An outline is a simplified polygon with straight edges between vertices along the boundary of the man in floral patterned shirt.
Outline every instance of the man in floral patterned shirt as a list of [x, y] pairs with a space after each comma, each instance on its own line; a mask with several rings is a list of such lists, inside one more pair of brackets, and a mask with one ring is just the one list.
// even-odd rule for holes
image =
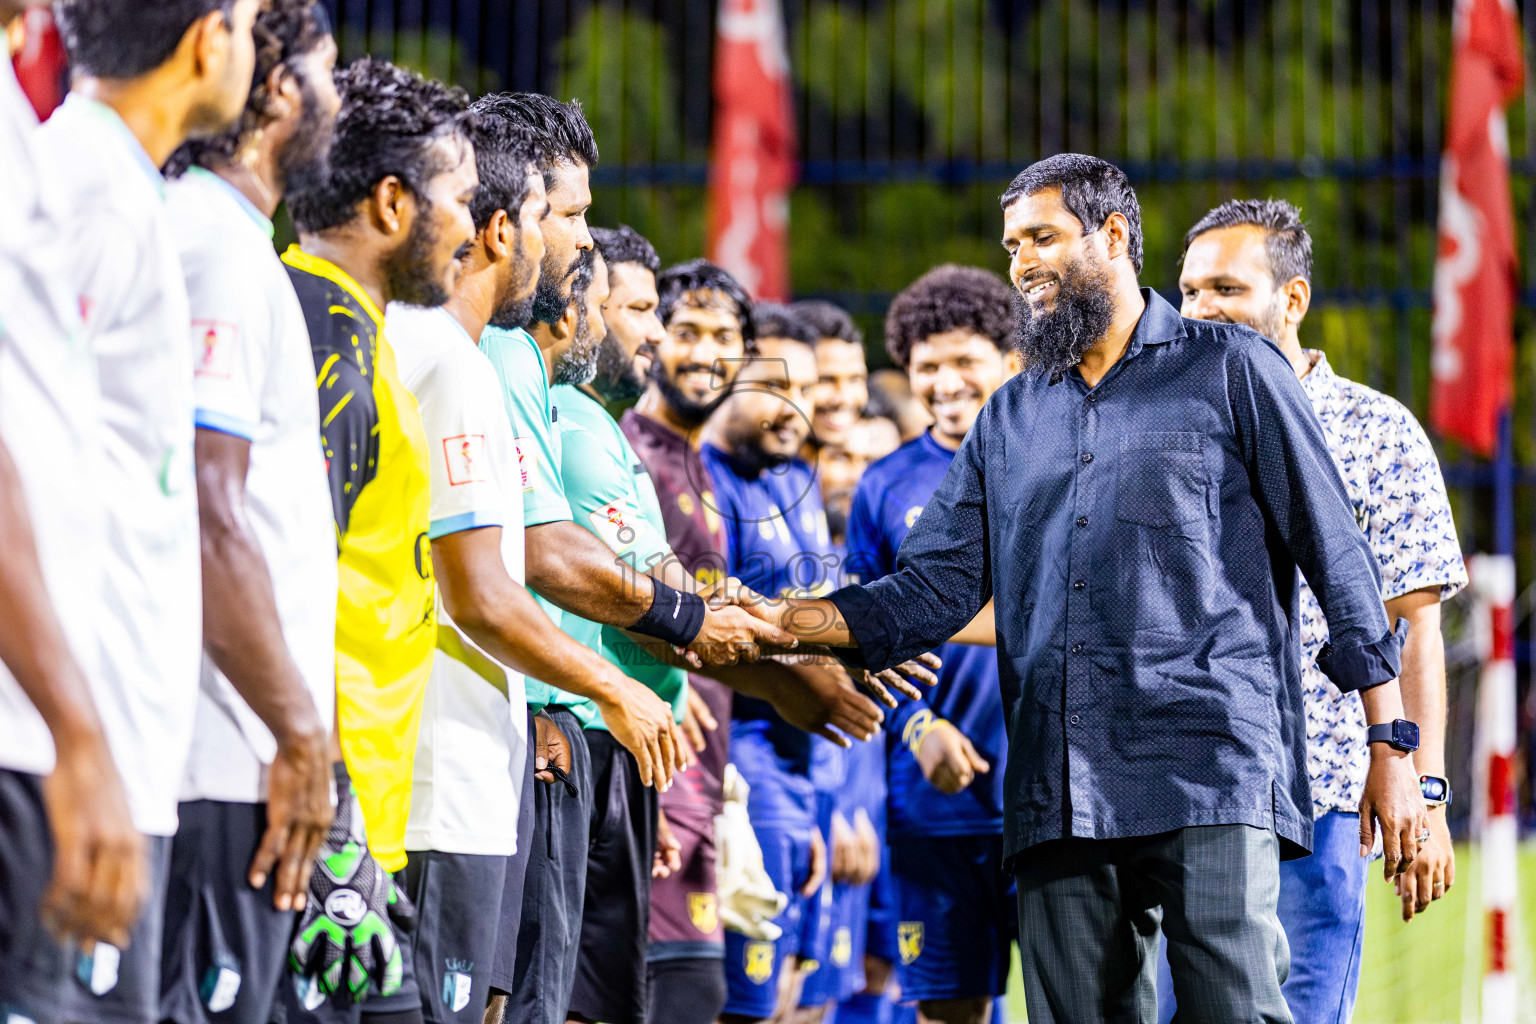
[[[1301, 348], [1297, 333], [1310, 301], [1311, 241], [1296, 208], [1281, 200], [1232, 200], [1211, 211], [1188, 232], [1180, 285], [1183, 316], [1247, 324], [1274, 341], [1293, 366], [1313, 404], [1363, 530], [1379, 561], [1388, 620], [1407, 619], [1411, 627], [1402, 654], [1401, 686], [1406, 718], [1420, 725], [1420, 748], [1412, 755], [1420, 774], [1444, 777], [1445, 677], [1439, 606], [1468, 582], [1437, 458], [1415, 417], [1395, 399], [1335, 374], [1322, 353]], [[1360, 836], [1359, 806], [1369, 759], [1365, 716], [1358, 694], [1341, 694], [1315, 663], [1329, 629], [1311, 589], [1303, 586], [1300, 600], [1308, 764], [1316, 822], [1313, 856], [1281, 864], [1279, 912], [1291, 947], [1292, 968], [1282, 991], [1297, 1022], [1348, 1022], [1359, 984], [1367, 862], [1361, 853], [1373, 840]], [[1405, 922], [1443, 895], [1454, 879], [1454, 860], [1444, 806], [1431, 808], [1431, 838], [1396, 884]]]

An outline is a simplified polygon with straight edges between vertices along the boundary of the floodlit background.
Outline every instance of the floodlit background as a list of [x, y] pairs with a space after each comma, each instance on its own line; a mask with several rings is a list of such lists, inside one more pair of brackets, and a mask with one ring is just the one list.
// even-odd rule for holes
[[[1016, 0], [782, 0], [798, 182], [789, 194], [787, 261], [793, 295], [830, 297], [857, 313], [866, 331], [871, 365], [886, 364], [881, 325], [889, 297], [935, 263], [956, 260], [1005, 272], [997, 198], [1008, 179], [1033, 159], [1068, 149], [1093, 153], [1122, 165], [1138, 188], [1145, 227], [1145, 283], [1174, 295], [1183, 231], [1211, 206], [1233, 196], [1280, 196], [1302, 208], [1315, 245], [1314, 301], [1302, 342], [1325, 350], [1336, 370], [1396, 396], [1428, 422], [1431, 300], [1446, 102], [1452, 69], [1453, 4], [1447, 0], [1120, 0], [1098, 4]], [[474, 91], [537, 90], [582, 101], [601, 147], [593, 222], [630, 223], [654, 241], [665, 262], [691, 258], [709, 250], [707, 203], [715, 116], [719, 2], [701, 0], [334, 0], [342, 54], [382, 54]], [[1372, 883], [1359, 1023], [1476, 1021], [1486, 936], [1476, 846], [1461, 846], [1456, 887], [1411, 926], [1401, 924], [1390, 885]], [[1531, 828], [1529, 667], [1536, 636], [1530, 625], [1536, 555], [1536, 216], [1531, 180], [1536, 148], [1536, 78], [1529, 77], [1507, 112], [1511, 181], [1521, 268], [1510, 467], [1517, 572], [1516, 647], [1521, 712], [1518, 808]], [[1481, 656], [1465, 596], [1446, 609], [1451, 695], [1449, 751], [1456, 835], [1470, 838], [1476, 689]], [[1465, 552], [1495, 548], [1494, 461], [1437, 439]], [[1523, 974], [1522, 1018], [1536, 1021], [1536, 850], [1523, 846], [1515, 967]], [[1536, 50], [1536, 19], [1519, 12], [1525, 52]]]

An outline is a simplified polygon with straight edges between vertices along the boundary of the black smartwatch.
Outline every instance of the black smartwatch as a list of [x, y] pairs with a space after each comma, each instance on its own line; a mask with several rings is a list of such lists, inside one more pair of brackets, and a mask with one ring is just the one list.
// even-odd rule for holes
[[1419, 748], [1419, 728], [1415, 723], [1402, 719], [1397, 719], [1392, 722], [1369, 726], [1367, 733], [1367, 743], [1385, 742], [1399, 751], [1411, 753]]
[[1440, 776], [1428, 775], [1421, 775], [1419, 780], [1422, 795], [1427, 806], [1432, 807], [1437, 807], [1449, 805], [1452, 799], [1452, 792], [1448, 779]]

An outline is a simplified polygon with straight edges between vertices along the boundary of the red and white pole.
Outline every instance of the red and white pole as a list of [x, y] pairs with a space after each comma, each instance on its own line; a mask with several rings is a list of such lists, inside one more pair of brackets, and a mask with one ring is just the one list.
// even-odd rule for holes
[[1481, 847], [1481, 902], [1485, 920], [1486, 952], [1482, 987], [1481, 1016], [1482, 1024], [1516, 1024], [1517, 984], [1513, 960], [1514, 918], [1518, 895], [1516, 798], [1514, 773], [1517, 737], [1517, 711], [1514, 649], [1515, 564], [1508, 555], [1478, 555], [1471, 558], [1469, 567], [1472, 588], [1479, 605], [1484, 634], [1483, 666], [1478, 683], [1476, 728], [1474, 748], [1475, 764], [1474, 821]]

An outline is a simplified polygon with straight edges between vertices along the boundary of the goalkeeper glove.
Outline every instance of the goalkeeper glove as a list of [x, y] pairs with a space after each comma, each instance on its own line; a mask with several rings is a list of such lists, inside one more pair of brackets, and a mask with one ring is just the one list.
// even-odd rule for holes
[[414, 918], [414, 909], [368, 850], [362, 815], [344, 763], [335, 764], [337, 811], [312, 875], [307, 903], [290, 948], [290, 967], [302, 977], [312, 977], [319, 991], [327, 996], [341, 991], [357, 1002], [365, 999], [371, 990], [387, 996], [401, 988], [404, 958], [389, 920], [392, 916], [404, 923]]

